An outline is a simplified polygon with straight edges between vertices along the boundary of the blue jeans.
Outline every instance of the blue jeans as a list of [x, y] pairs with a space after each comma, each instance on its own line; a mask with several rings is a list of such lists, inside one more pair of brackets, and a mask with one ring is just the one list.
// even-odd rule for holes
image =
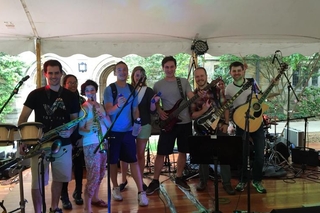
[[[254, 157], [252, 167], [252, 180], [255, 181], [261, 181], [263, 176], [264, 154], [265, 143], [265, 139], [263, 127], [263, 126], [262, 122], [261, 125], [257, 131], [250, 133], [249, 134], [249, 135], [253, 141], [253, 145]], [[240, 182], [247, 182], [248, 180], [248, 171], [247, 166], [248, 147], [250, 143], [248, 138], [248, 140], [243, 142], [243, 161], [242, 168], [240, 168], [240, 176], [239, 178]], [[245, 141], [245, 136], [246, 132], [242, 129], [237, 126], [236, 129], [236, 135], [238, 136], [242, 136]], [[252, 160], [251, 158], [250, 161]]]

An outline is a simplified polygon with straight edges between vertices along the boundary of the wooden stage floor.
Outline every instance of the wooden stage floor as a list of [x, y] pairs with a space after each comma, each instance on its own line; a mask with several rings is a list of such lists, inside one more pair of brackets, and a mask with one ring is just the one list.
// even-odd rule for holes
[[[272, 177], [263, 179], [263, 184], [269, 193], [265, 194], [258, 194], [252, 186], [250, 188], [250, 208], [251, 212], [259, 212], [268, 213], [275, 209], [293, 208], [307, 206], [320, 206], [320, 176], [319, 167], [307, 167], [306, 170], [295, 177], [295, 173], [300, 170], [297, 166], [295, 171], [286, 167], [287, 174], [282, 177]], [[191, 194], [184, 194], [169, 178], [169, 173], [164, 172], [161, 176], [162, 185], [168, 196], [158, 192], [148, 197], [149, 201], [149, 207], [139, 207], [137, 200], [137, 191], [132, 177], [128, 176], [128, 184], [126, 190], [122, 193], [124, 200], [121, 202], [111, 200], [111, 212], [132, 213], [138, 212], [142, 213], [153, 212], [212, 212], [215, 208], [214, 183], [211, 179], [208, 183], [208, 189], [203, 192], [197, 192], [195, 188], [199, 180], [198, 178], [191, 178], [188, 182], [191, 188]], [[226, 194], [222, 187], [221, 182], [219, 182], [219, 199], [220, 197], [219, 208], [222, 213], [231, 213], [235, 210], [240, 210], [244, 211], [248, 209], [248, 201], [247, 190], [232, 196]], [[19, 186], [19, 182], [10, 184], [10, 181], [1, 181], [0, 191], [0, 200], [4, 200], [4, 205], [9, 212], [19, 207], [20, 195]], [[32, 213], [33, 211], [30, 189], [31, 183], [30, 169], [26, 169], [23, 173], [24, 196], [27, 201], [25, 208], [25, 213]], [[72, 194], [75, 184], [73, 179], [69, 185], [69, 196], [73, 205], [73, 210], [64, 210], [64, 212], [68, 212], [83, 213], [83, 206], [76, 205], [72, 199]], [[105, 178], [101, 185], [100, 192], [100, 197], [107, 202], [107, 182]], [[49, 209], [51, 196], [50, 187], [50, 182], [46, 189], [46, 199], [47, 209]], [[144, 181], [147, 185], [152, 178], [152, 174], [145, 176]], [[101, 209], [94, 207], [94, 212], [107, 212], [107, 209]], [[238, 183], [235, 176], [232, 180], [233, 187]], [[168, 202], [164, 199], [167, 197], [172, 201], [172, 205], [168, 205]], [[119, 184], [121, 175], [119, 172], [118, 178]], [[84, 185], [86, 180], [83, 180]]]

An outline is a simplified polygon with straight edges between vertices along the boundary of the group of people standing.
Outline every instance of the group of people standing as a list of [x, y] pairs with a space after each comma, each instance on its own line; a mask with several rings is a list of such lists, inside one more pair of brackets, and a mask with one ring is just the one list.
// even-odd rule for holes
[[[144, 68], [139, 66], [133, 69], [131, 77], [131, 84], [127, 83], [129, 73], [128, 66], [122, 60], [115, 65], [114, 73], [117, 80], [104, 89], [103, 105], [97, 102], [98, 83], [88, 79], [81, 87], [81, 95], [85, 96], [86, 100], [80, 96], [77, 90], [78, 82], [76, 77], [72, 75], [66, 75], [63, 79], [63, 86], [59, 85], [63, 74], [61, 63], [55, 60], [50, 60], [44, 63], [43, 69], [47, 82], [46, 86], [36, 89], [29, 94], [24, 104], [18, 123], [26, 123], [33, 110], [35, 114], [35, 121], [43, 123], [45, 133], [58, 127], [65, 126], [55, 137], [61, 142], [61, 148], [57, 153], [51, 154], [55, 160], [51, 162], [52, 178], [50, 213], [59, 213], [63, 211], [57, 206], [61, 198], [64, 209], [73, 209], [68, 194], [68, 184], [72, 176], [72, 160], [76, 185], [73, 195], [76, 205], [84, 205], [84, 213], [92, 212], [92, 205], [104, 208], [108, 207], [106, 202], [99, 198], [99, 188], [106, 171], [107, 155], [103, 150], [95, 154], [94, 151], [112, 125], [111, 131], [108, 132], [108, 140], [104, 140], [100, 147], [109, 148], [109, 160], [110, 174], [112, 185], [112, 196], [115, 201], [123, 201], [122, 193], [128, 182], [127, 177], [128, 165], [137, 188], [138, 193], [137, 198], [140, 206], [147, 206], [149, 202], [147, 196], [152, 194], [159, 189], [160, 183], [159, 179], [166, 155], [172, 154], [176, 141], [178, 148], [177, 170], [174, 181], [176, 185], [186, 190], [191, 189], [183, 175], [188, 151], [188, 137], [192, 135], [192, 119], [197, 119], [210, 109], [214, 108], [219, 109], [224, 105], [227, 99], [232, 97], [242, 86], [246, 82], [244, 65], [239, 62], [235, 62], [230, 65], [230, 74], [233, 78], [233, 83], [224, 88], [223, 81], [208, 90], [203, 90], [208, 84], [206, 70], [202, 66], [193, 71], [197, 87], [193, 92], [187, 79], [176, 76], [177, 63], [174, 57], [168, 56], [162, 60], [162, 68], [166, 77], [156, 83], [152, 89], [146, 85], [145, 81], [147, 77]], [[170, 111], [180, 99], [190, 99], [196, 94], [200, 96], [189, 108], [182, 109], [179, 115], [179, 119], [174, 122], [171, 129], [160, 133], [155, 161], [154, 176], [148, 187], [143, 180], [143, 174], [145, 162], [145, 148], [152, 131], [150, 114], [158, 112], [161, 121], [167, 121], [171, 118]], [[264, 138], [262, 126], [255, 132], [250, 134], [253, 140], [255, 155], [252, 171], [253, 186], [261, 193], [267, 193], [261, 183], [262, 177]], [[41, 183], [38, 173], [39, 163], [38, 156], [33, 156], [31, 160], [32, 182], [32, 196], [35, 213], [41, 212], [43, 205], [41, 197]], [[221, 174], [223, 187], [228, 194], [233, 195], [235, 191], [231, 184], [231, 173], [229, 165], [221, 165]], [[206, 188], [209, 175], [209, 165], [200, 165], [200, 181], [196, 188], [199, 192]], [[217, 129], [217, 133], [226, 135], [231, 118], [229, 110], [225, 110]], [[243, 169], [235, 190], [243, 191], [248, 179], [247, 172]], [[243, 93], [234, 101], [233, 108], [245, 103], [250, 91]], [[44, 161], [45, 173], [45, 184], [48, 183], [49, 162]], [[87, 182], [82, 194], [83, 167], [85, 164]], [[118, 184], [117, 178], [119, 160], [121, 163], [122, 183]], [[244, 129], [236, 127], [236, 135], [243, 135]], [[22, 144], [19, 152], [24, 153], [25, 148]], [[142, 119], [140, 125], [134, 124], [138, 119]], [[133, 132], [139, 132], [136, 136]]]

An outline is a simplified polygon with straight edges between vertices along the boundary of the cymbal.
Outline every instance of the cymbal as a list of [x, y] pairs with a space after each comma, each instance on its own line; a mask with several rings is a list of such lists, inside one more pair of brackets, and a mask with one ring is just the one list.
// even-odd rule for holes
[[280, 95], [280, 93], [271, 93], [266, 97], [269, 99], [274, 97]]

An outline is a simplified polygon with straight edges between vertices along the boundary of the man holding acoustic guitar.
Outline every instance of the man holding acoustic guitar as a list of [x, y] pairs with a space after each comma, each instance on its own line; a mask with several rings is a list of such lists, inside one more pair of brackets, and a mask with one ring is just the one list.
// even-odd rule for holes
[[[161, 107], [158, 101], [157, 106], [157, 111], [161, 120], [160, 123], [161, 131], [158, 143], [157, 154], [155, 161], [154, 177], [152, 181], [149, 185], [146, 191], [148, 195], [152, 194], [159, 189], [160, 184], [159, 179], [165, 156], [172, 154], [176, 138], [177, 139], [178, 151], [179, 154], [177, 162], [177, 172], [175, 180], [175, 184], [185, 190], [190, 190], [190, 187], [182, 177], [182, 175], [186, 162], [186, 153], [189, 151], [188, 146], [188, 136], [192, 135], [192, 126], [189, 109], [188, 107], [195, 99], [189, 83], [186, 78], [179, 78], [175, 76], [176, 66], [176, 62], [175, 58], [171, 56], [167, 56], [162, 61], [162, 68], [165, 74], [165, 78], [155, 83], [154, 88], [155, 93], [161, 92], [161, 99], [162, 105]], [[185, 101], [188, 97], [189, 101]]]
[[[243, 136], [247, 133], [253, 141], [253, 146], [254, 156], [252, 168], [252, 184], [256, 190], [260, 193], [266, 193], [266, 190], [261, 183], [263, 175], [264, 155], [264, 151], [265, 139], [262, 120], [263, 110], [255, 101], [258, 97], [261, 92], [254, 79], [245, 79], [245, 66], [240, 62], [232, 62], [229, 67], [229, 72], [233, 79], [233, 83], [229, 84], [226, 88], [225, 94], [228, 99], [232, 98], [248, 81], [252, 81], [251, 86], [242, 92], [233, 102], [234, 113], [233, 114], [233, 120], [236, 125], [236, 136]], [[240, 192], [243, 191], [247, 184], [249, 176], [247, 170], [246, 170], [248, 150], [248, 144], [244, 143], [243, 162], [238, 185], [234, 189]], [[246, 127], [245, 122], [246, 112], [249, 107], [248, 97], [253, 95], [252, 102], [250, 110], [255, 112], [250, 113], [249, 120], [249, 125], [250, 129]]]

